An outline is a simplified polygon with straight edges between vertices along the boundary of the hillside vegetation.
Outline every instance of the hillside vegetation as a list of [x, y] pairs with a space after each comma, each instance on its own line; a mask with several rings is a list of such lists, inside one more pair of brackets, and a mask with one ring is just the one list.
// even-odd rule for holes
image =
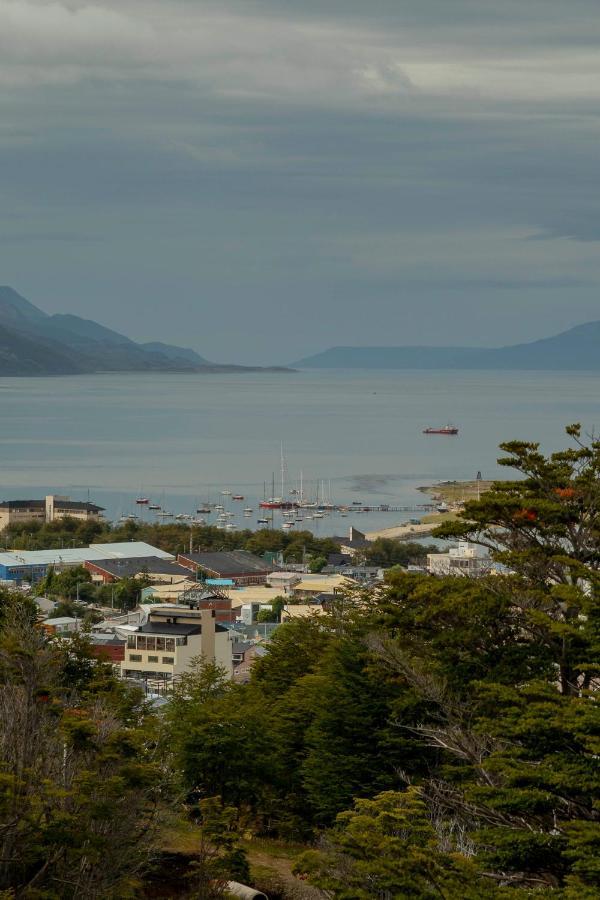
[[[585, 443], [574, 425], [571, 446], [546, 458], [535, 444], [509, 442], [502, 461], [523, 476], [517, 481], [498, 482], [479, 500], [470, 501], [459, 521], [443, 525], [443, 535], [481, 541], [506, 568], [507, 575], [480, 579], [427, 577], [393, 569], [379, 589], [347, 593], [326, 616], [291, 621], [276, 630], [268, 653], [256, 662], [248, 685], [231, 684], [217, 667], [197, 662], [160, 713], [152, 712], [104, 667], [90, 660], [83, 640], [70, 648], [48, 640], [33, 626], [27, 602], [3, 592], [0, 597], [0, 804], [2, 808], [0, 888], [20, 897], [224, 897], [226, 877], [254, 883], [275, 898], [299, 896], [287, 880], [276, 885], [252, 860], [265, 860], [270, 839], [300, 850], [293, 865], [297, 878], [333, 900], [520, 898], [550, 896], [565, 900], [592, 900], [600, 895], [600, 716], [598, 708], [600, 641], [600, 441]], [[170, 863], [164, 831], [165, 822], [185, 821], [189, 852], [165, 894], [158, 890]]]

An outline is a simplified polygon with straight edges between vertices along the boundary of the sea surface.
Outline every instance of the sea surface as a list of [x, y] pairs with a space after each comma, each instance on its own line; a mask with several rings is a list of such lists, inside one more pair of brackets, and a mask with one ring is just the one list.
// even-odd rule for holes
[[[7, 499], [39, 497], [50, 491], [100, 503], [112, 520], [136, 512], [148, 519], [154, 514], [136, 507], [135, 498], [144, 494], [174, 514], [191, 514], [205, 502], [219, 503], [236, 513], [237, 527], [256, 527], [257, 503], [265, 495], [281, 495], [281, 444], [284, 452], [284, 492], [300, 488], [300, 472], [305, 496], [350, 504], [414, 506], [427, 500], [416, 488], [442, 480], [473, 479], [480, 470], [484, 479], [508, 474], [496, 465], [499, 442], [516, 438], [540, 442], [544, 451], [566, 446], [565, 425], [579, 420], [587, 431], [600, 430], [600, 373], [453, 371], [347, 371], [313, 370], [294, 373], [94, 375], [58, 378], [0, 378], [0, 498]], [[363, 531], [397, 524], [418, 515], [417, 511], [332, 515], [300, 524], [320, 534], [346, 534], [351, 524]], [[423, 427], [454, 423], [461, 429], [457, 437], [423, 435]], [[242, 503], [221, 494], [223, 489], [245, 495]], [[251, 518], [241, 516], [246, 505], [254, 510]], [[276, 515], [273, 524], [279, 528], [282, 519]]]

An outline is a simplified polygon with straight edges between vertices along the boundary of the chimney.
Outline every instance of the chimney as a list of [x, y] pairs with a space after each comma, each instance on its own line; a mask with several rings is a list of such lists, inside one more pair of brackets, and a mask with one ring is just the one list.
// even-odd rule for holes
[[55, 499], [53, 495], [47, 495], [45, 498], [45, 514], [46, 522], [54, 522], [54, 499]]
[[207, 663], [215, 663], [215, 635], [216, 631], [215, 612], [213, 609], [201, 609], [201, 654]]

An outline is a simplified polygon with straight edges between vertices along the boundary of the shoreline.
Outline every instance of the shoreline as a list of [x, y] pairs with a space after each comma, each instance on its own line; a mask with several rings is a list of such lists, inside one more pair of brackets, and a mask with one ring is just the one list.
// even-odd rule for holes
[[424, 485], [417, 488], [419, 492], [429, 495], [434, 501], [448, 504], [448, 512], [435, 512], [424, 516], [419, 524], [404, 523], [371, 531], [366, 533], [366, 538], [371, 541], [381, 538], [386, 538], [402, 541], [430, 536], [436, 528], [444, 522], [454, 520], [465, 501], [477, 498], [491, 488], [494, 483], [490, 480], [449, 481], [430, 485]]
[[449, 503], [460, 504], [468, 500], [477, 499], [483, 493], [490, 490], [494, 483], [492, 480], [482, 480], [454, 481], [446, 481], [431, 485], [426, 485], [416, 488], [420, 492], [430, 495], [434, 500]]
[[454, 514], [438, 513], [433, 513], [425, 517], [429, 521], [423, 521], [418, 524], [405, 523], [380, 529], [366, 533], [365, 537], [370, 541], [380, 538], [387, 538], [401, 541], [430, 536], [436, 528], [444, 522], [454, 518]]

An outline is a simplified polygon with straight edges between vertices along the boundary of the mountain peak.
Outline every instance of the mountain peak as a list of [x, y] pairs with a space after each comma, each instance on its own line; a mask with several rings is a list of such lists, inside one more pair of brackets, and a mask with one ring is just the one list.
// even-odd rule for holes
[[140, 344], [121, 334], [94, 321], [71, 314], [46, 314], [28, 301], [10, 286], [0, 286], [0, 376], [75, 374], [105, 372], [234, 372], [267, 371], [258, 367], [211, 364], [193, 350], [159, 342]]
[[23, 297], [15, 290], [11, 287], [6, 285], [0, 285], [0, 311], [3, 323], [18, 326], [20, 322], [24, 324], [35, 322], [40, 322], [48, 318], [47, 314], [38, 308]]

